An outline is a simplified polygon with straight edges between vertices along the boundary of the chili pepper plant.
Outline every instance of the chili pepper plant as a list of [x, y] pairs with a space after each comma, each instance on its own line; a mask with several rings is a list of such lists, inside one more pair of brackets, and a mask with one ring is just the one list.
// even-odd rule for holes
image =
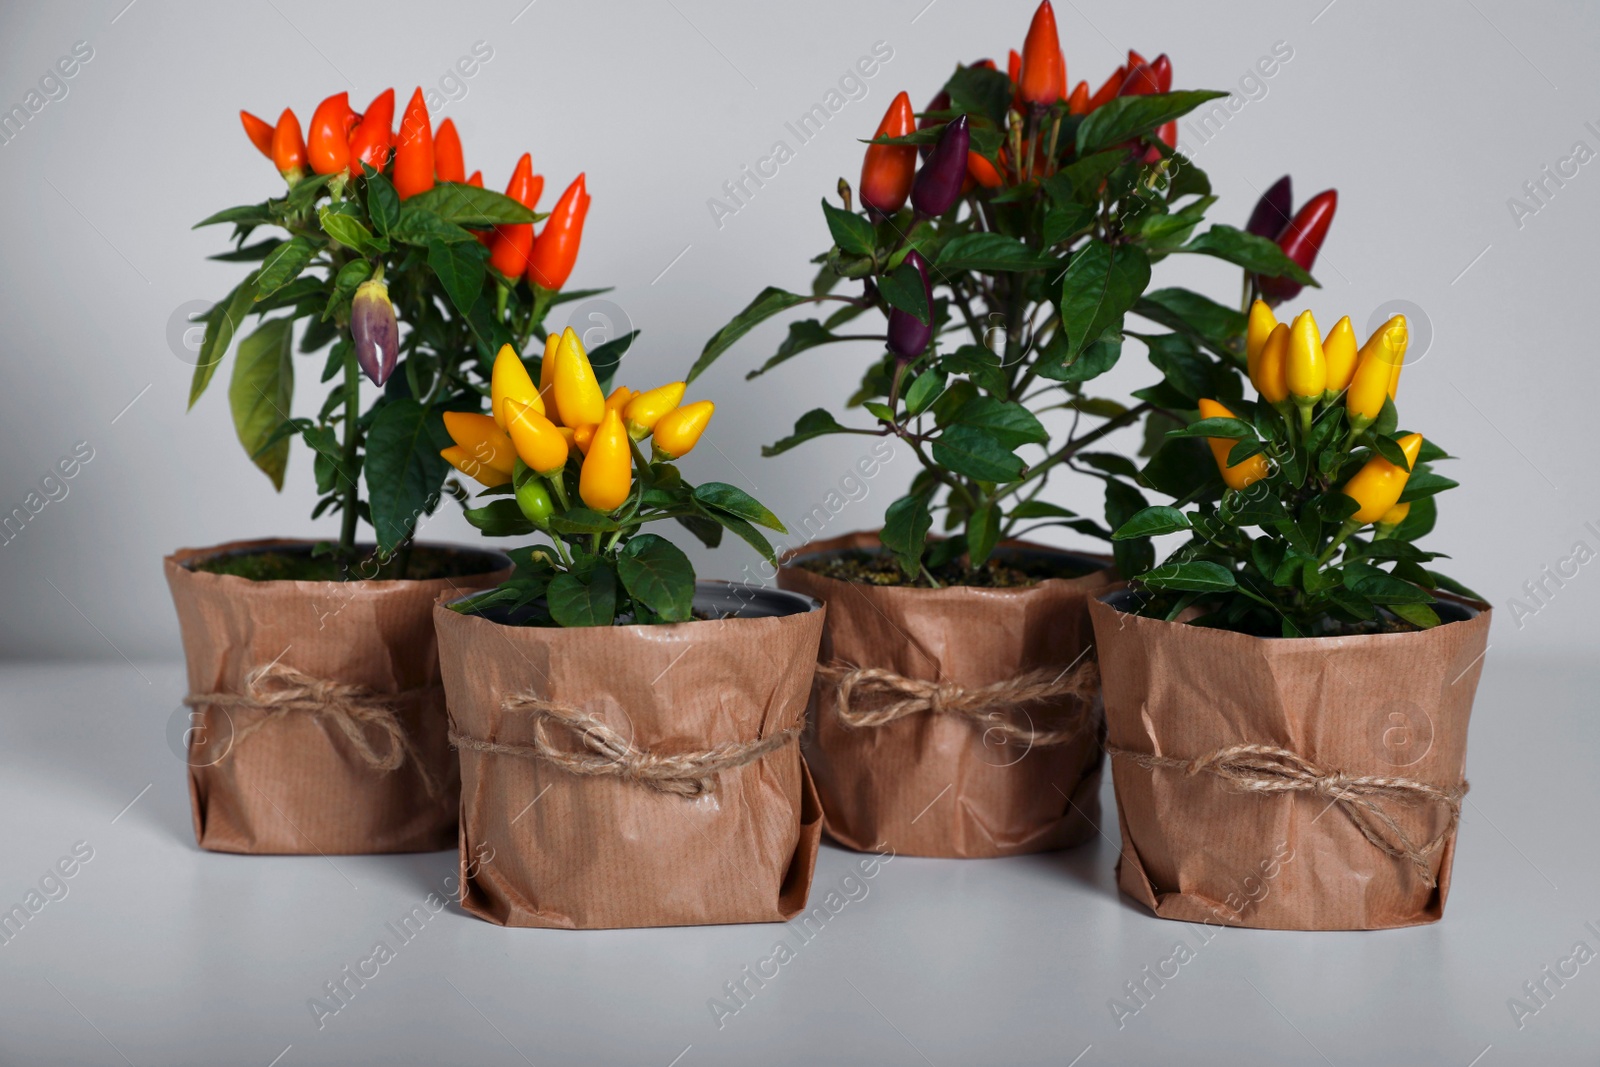
[[[1153, 268], [1170, 256], [1207, 254], [1244, 267], [1247, 287], [1272, 282], [1315, 285], [1306, 269], [1268, 236], [1205, 221], [1215, 200], [1206, 174], [1176, 150], [1176, 121], [1221, 92], [1172, 89], [1172, 64], [1164, 54], [1149, 62], [1136, 52], [1093, 93], [1083, 81], [1070, 90], [1051, 5], [1044, 0], [1008, 73], [986, 60], [958, 67], [919, 117], [904, 92], [895, 98], [868, 147], [858, 187], [840, 181], [837, 202], [823, 201], [822, 212], [831, 240], [808, 293], [769, 287], [709, 340], [690, 374], [691, 381], [757, 324], [794, 307], [832, 308], [829, 314], [793, 322], [776, 353], [749, 376], [764, 375], [811, 348], [864, 338], [884, 343], [848, 403], [867, 417], [842, 420], [822, 407], [800, 416], [793, 433], [762, 450], [772, 456], [826, 434], [894, 436], [907, 444], [922, 465], [907, 494], [888, 506], [881, 541], [896, 556], [908, 582], [935, 586], [952, 565], [970, 583], [1002, 540], [1058, 524], [1103, 540], [1148, 504], [1135, 463], [1097, 447], [1120, 429], [1177, 426], [1202, 397], [1237, 392], [1245, 314], [1184, 288], [1150, 288]], [[1047, 480], [1063, 469], [1104, 482], [1107, 525], [1044, 499]], [[1119, 362], [1130, 340], [1141, 344], [1161, 378], [1129, 397], [1100, 396], [1093, 383]], [[1111, 542], [1122, 574], [1145, 573], [1155, 558], [1149, 538], [1132, 536]], [[1071, 415], [1066, 435], [1052, 434], [1039, 417], [1054, 411]], [[869, 311], [885, 316], [882, 334], [854, 323]], [[936, 522], [952, 536], [929, 543]]]
[[714, 548], [729, 530], [773, 561], [775, 551], [756, 526], [787, 532], [774, 514], [736, 486], [713, 482], [695, 486], [684, 481], [675, 463], [695, 447], [715, 411], [710, 400], [682, 404], [687, 384], [679, 380], [641, 393], [620, 385], [607, 396], [579, 336], [569, 328], [548, 338], [537, 385], [510, 345], [501, 349], [491, 373], [491, 415], [446, 411], [443, 421], [455, 444], [440, 455], [484, 486], [484, 496], [508, 495], [466, 512], [468, 520], [489, 536], [544, 535], [546, 544], [509, 551], [517, 569], [503, 585], [451, 605], [462, 614], [496, 608], [499, 619], [519, 624], [573, 627], [690, 621], [696, 576], [686, 554], [662, 535], [641, 532], [645, 524], [674, 518]]
[[[605, 290], [562, 291], [573, 267], [589, 202], [583, 174], [572, 183], [535, 239], [543, 181], [523, 154], [504, 194], [484, 189], [481, 172], [466, 176], [460, 139], [451, 119], [433, 126], [420, 89], [414, 93], [396, 132], [392, 88], [357, 114], [341, 92], [318, 105], [305, 132], [288, 108], [274, 125], [241, 111], [245, 132], [283, 177], [287, 187], [277, 197], [216, 212], [197, 225], [232, 224], [234, 248], [211, 258], [251, 265], [245, 278], [203, 317], [206, 329], [190, 392], [190, 406], [200, 399], [239, 336], [228, 393], [237, 436], [254, 463], [281, 489], [293, 438], [311, 449], [319, 499], [311, 515], [339, 514], [338, 540], [318, 545], [351, 577], [359, 522], [371, 524], [387, 575], [405, 577], [416, 523], [436, 508], [447, 476], [445, 414], [482, 409], [495, 354], [508, 345], [517, 351], [546, 336], [542, 323], [553, 306]], [[291, 417], [297, 359], [326, 351], [319, 380], [332, 385], [315, 416]], [[637, 333], [595, 350], [594, 361], [608, 374]], [[363, 408], [361, 374], [382, 390]]]
[[1342, 318], [1323, 336], [1309, 310], [1279, 324], [1265, 302], [1257, 301], [1250, 312], [1247, 357], [1257, 400], [1201, 400], [1196, 421], [1167, 433], [1170, 449], [1207, 439], [1216, 468], [1184, 489], [1174, 504], [1149, 506], [1132, 515], [1113, 535], [1120, 542], [1185, 531], [1191, 539], [1159, 565], [1131, 576], [1139, 596], [1134, 613], [1173, 621], [1188, 612], [1190, 622], [1263, 636], [1302, 637], [1436, 626], [1438, 590], [1480, 600], [1469, 588], [1426, 566], [1441, 556], [1416, 545], [1436, 524], [1435, 495], [1458, 484], [1432, 470], [1448, 454], [1421, 434], [1402, 430], [1394, 400], [1409, 339], [1406, 320], [1397, 314], [1358, 348], [1349, 317]]

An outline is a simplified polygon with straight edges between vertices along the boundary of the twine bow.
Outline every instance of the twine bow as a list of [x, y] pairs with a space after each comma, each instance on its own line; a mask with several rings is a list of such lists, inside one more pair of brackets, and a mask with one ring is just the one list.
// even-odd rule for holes
[[[414, 699], [417, 694], [438, 690], [434, 687], [389, 694], [378, 693], [363, 686], [317, 678], [286, 665], [275, 663], [254, 670], [247, 676], [244, 694], [219, 692], [188, 695], [182, 703], [192, 708], [215, 707], [231, 711], [259, 711], [267, 713], [234, 731], [230, 753], [267, 725], [297, 711], [327, 719], [340, 730], [364, 763], [375, 770], [390, 772], [411, 760], [430, 798], [439, 796], [439, 787], [401, 725], [393, 705], [399, 700]], [[374, 744], [374, 733], [388, 740], [383, 749]]]
[[[1242, 744], [1224, 747], [1192, 760], [1141, 753], [1107, 744], [1105, 749], [1112, 757], [1130, 760], [1142, 767], [1180, 770], [1188, 777], [1207, 772], [1239, 791], [1263, 793], [1311, 793], [1326, 797], [1346, 814], [1371, 844], [1393, 858], [1409, 860], [1429, 889], [1438, 884], [1428, 860], [1451, 835], [1459, 820], [1462, 800], [1469, 788], [1465, 780], [1450, 789], [1399, 776], [1351, 776], [1323, 767], [1287, 749], [1261, 744]], [[1384, 802], [1405, 804], [1432, 803], [1448, 812], [1445, 828], [1425, 845], [1412, 842]]]
[[[912, 679], [881, 668], [854, 667], [840, 662], [818, 665], [817, 680], [836, 686], [836, 713], [846, 725], [854, 728], [877, 727], [911, 715], [926, 713], [954, 715], [1031, 746], [1049, 746], [1067, 743], [1080, 735], [1094, 714], [1093, 699], [1098, 691], [1099, 680], [1097, 664], [1090, 659], [1074, 670], [1061, 672], [1046, 670], [1033, 671], [998, 683], [971, 689], [956, 684]], [[1048, 730], [1019, 725], [999, 712], [1007, 709], [1075, 697], [1075, 708], [1061, 724]], [[870, 708], [857, 708], [854, 702], [861, 697], [887, 701]]]
[[[544, 760], [571, 774], [587, 777], [616, 777], [665, 793], [692, 798], [716, 792], [718, 773], [754, 763], [794, 741], [801, 731], [801, 725], [752, 741], [725, 743], [703, 751], [665, 754], [638, 747], [598, 717], [572, 705], [524, 694], [509, 697], [501, 704], [504, 712], [529, 714], [532, 718], [532, 742], [512, 743], [480, 739], [451, 729], [448, 740], [458, 748], [476, 752]], [[551, 736], [551, 726], [558, 727], [579, 741], [583, 749], [576, 752], [558, 745]]]

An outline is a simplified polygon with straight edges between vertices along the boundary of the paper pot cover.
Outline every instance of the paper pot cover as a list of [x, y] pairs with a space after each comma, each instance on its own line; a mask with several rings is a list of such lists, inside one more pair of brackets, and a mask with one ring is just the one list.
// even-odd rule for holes
[[[446, 740], [446, 722], [431, 608], [440, 594], [470, 591], [498, 583], [509, 571], [424, 581], [261, 581], [191, 570], [188, 565], [204, 557], [272, 548], [306, 548], [313, 542], [269, 539], [178, 551], [164, 559], [165, 572], [177, 610], [186, 657], [189, 694], [244, 695], [251, 672], [268, 666], [312, 680], [358, 687], [376, 697], [386, 697], [415, 754], [391, 772], [372, 769], [334, 722], [303, 709], [275, 716], [260, 709], [206, 705], [191, 709], [186, 750], [196, 840], [202, 848], [235, 853], [327, 854], [423, 851], [450, 848], [456, 837], [457, 764]], [[479, 552], [488, 568], [506, 563], [502, 554]], [[426, 768], [435, 792], [425, 789], [421, 768]]]
[[[1003, 713], [1020, 724], [1043, 728], [1069, 714], [1088, 715], [1087, 727], [1068, 743], [1040, 747], [1009, 739], [970, 720], [948, 714], [920, 713], [875, 727], [851, 727], [837, 717], [837, 687], [819, 678], [809, 714], [806, 757], [816, 779], [829, 836], [862, 852], [887, 845], [900, 854], [964, 858], [994, 857], [1058, 849], [1094, 836], [1101, 768], [1097, 710], [1077, 708], [1070, 697]], [[829, 578], [793, 565], [797, 558], [846, 549], [876, 549], [876, 534], [859, 533], [812, 544], [790, 558], [779, 573], [779, 585], [824, 600], [829, 610], [819, 661], [888, 670], [899, 676], [975, 689], [1042, 669], [1059, 671], [1091, 659], [1087, 600], [1111, 587], [1113, 573], [1106, 568], [1075, 579], [1048, 579], [1018, 590], [956, 587], [937, 589], [866, 585]]]
[[[755, 760], [711, 776], [709, 791], [693, 797], [662, 791], [637, 780], [607, 775], [581, 776], [543, 757], [478, 751], [461, 742], [462, 907], [480, 918], [510, 927], [607, 928], [785, 921], [805, 905], [820, 838], [821, 814], [795, 738]], [[526, 750], [540, 736], [538, 715], [507, 702], [519, 696], [574, 708], [599, 721], [592, 734], [612, 737], [636, 754], [683, 755], [775, 738], [801, 724], [823, 621], [821, 606], [795, 614], [597, 628], [522, 627], [460, 614], [440, 602], [435, 614], [453, 729], [468, 739]], [[585, 754], [585, 736], [546, 724], [545, 736], [564, 753]]]
[[[1273, 750], [1273, 770], [1296, 761], [1302, 781], [1333, 774], [1454, 790], [1463, 785], [1468, 721], [1491, 622], [1488, 608], [1426, 631], [1328, 638], [1270, 639], [1128, 615], [1099, 600], [1091, 605], [1101, 664], [1109, 749], [1192, 761], [1237, 745], [1261, 745]], [[1118, 867], [1121, 890], [1166, 919], [1277, 929], [1377, 929], [1435, 922], [1441, 917], [1450, 885], [1456, 825], [1447, 804], [1421, 799], [1411, 787], [1366, 795], [1381, 811], [1369, 817], [1314, 787], [1294, 792], [1252, 792], [1213, 773], [1148, 766], [1120, 753], [1111, 760], [1123, 845]], [[1423, 860], [1426, 872], [1370, 841], [1357, 821], [1364, 816], [1392, 846], [1401, 841], [1381, 820], [1390, 817], [1405, 840], [1417, 845], [1439, 841]]]

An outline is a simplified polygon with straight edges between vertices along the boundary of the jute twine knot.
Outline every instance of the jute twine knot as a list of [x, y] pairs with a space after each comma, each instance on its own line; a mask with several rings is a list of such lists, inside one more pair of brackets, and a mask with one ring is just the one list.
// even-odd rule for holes
[[[615, 777], [661, 792], [689, 798], [715, 793], [719, 773], [752, 764], [798, 739], [801, 725], [753, 741], [729, 742], [699, 752], [657, 753], [636, 746], [602, 719], [573, 705], [543, 699], [527, 693], [507, 697], [500, 706], [505, 713], [526, 713], [532, 717], [532, 742], [512, 743], [481, 739], [450, 729], [449, 741], [458, 748], [475, 752], [543, 760], [571, 774], [587, 777]], [[552, 726], [580, 742], [580, 752], [558, 744], [552, 736]]]
[[[215, 707], [231, 711], [258, 711], [266, 714], [234, 730], [230, 753], [266, 726], [296, 712], [314, 715], [329, 721], [339, 729], [365, 764], [377, 771], [392, 771], [411, 760], [430, 798], [439, 796], [439, 787], [401, 725], [393, 704], [430, 690], [422, 689], [384, 695], [362, 686], [317, 678], [280, 663], [254, 669], [247, 675], [244, 693], [217, 692], [185, 696], [183, 704], [192, 708]], [[374, 735], [387, 742], [380, 748], [374, 741]]]
[[[885, 669], [857, 667], [838, 661], [817, 666], [817, 681], [836, 686], [835, 708], [842, 723], [853, 728], [877, 727], [912, 715], [927, 714], [959, 716], [1011, 740], [1034, 746], [1052, 746], [1066, 743], [1078, 737], [1091, 722], [1100, 679], [1095, 661], [1089, 660], [1070, 671], [1037, 670], [982, 687], [968, 688], [956, 684], [908, 678]], [[1073, 706], [1058, 725], [1044, 730], [1018, 723], [1003, 713], [1013, 708], [1073, 698]], [[873, 706], [857, 707], [864, 697]]]
[[[1143, 767], [1180, 770], [1189, 778], [1203, 773], [1213, 775], [1238, 791], [1264, 793], [1313, 793], [1337, 804], [1372, 844], [1391, 857], [1408, 860], [1429, 888], [1437, 884], [1428, 859], [1449, 839], [1459, 820], [1462, 801], [1470, 785], [1464, 780], [1449, 789], [1410, 778], [1394, 776], [1354, 776], [1320, 766], [1290, 750], [1263, 744], [1241, 744], [1224, 747], [1192, 760], [1160, 756], [1123, 749], [1108, 743], [1105, 750], [1113, 757], [1127, 759]], [[1446, 825], [1437, 836], [1422, 845], [1412, 841], [1385, 805], [1437, 804], [1447, 813]]]

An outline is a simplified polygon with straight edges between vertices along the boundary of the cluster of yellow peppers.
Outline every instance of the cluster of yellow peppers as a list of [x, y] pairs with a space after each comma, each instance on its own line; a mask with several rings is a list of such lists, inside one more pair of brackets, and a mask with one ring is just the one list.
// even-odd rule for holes
[[[537, 386], [512, 346], [502, 346], [492, 367], [490, 399], [492, 415], [448, 411], [442, 417], [455, 445], [440, 452], [455, 468], [491, 488], [511, 482], [518, 459], [531, 471], [548, 479], [564, 507], [567, 501], [563, 473], [574, 450], [582, 455], [578, 484], [579, 498], [590, 508], [607, 514], [622, 506], [632, 492], [635, 443], [651, 436], [654, 458], [669, 461], [687, 454], [695, 446], [715, 410], [710, 400], [681, 405], [687, 384], [681, 381], [637, 393], [621, 385], [605, 397], [581, 340], [571, 328], [548, 337]], [[551, 509], [542, 487], [530, 479], [518, 490], [518, 502], [535, 523]]]
[[[1386, 400], [1394, 399], [1410, 337], [1403, 314], [1388, 319], [1359, 349], [1349, 316], [1342, 317], [1324, 337], [1310, 311], [1303, 311], [1288, 324], [1278, 322], [1268, 305], [1257, 299], [1249, 312], [1246, 339], [1248, 377], [1262, 398], [1294, 425], [1296, 411], [1301, 435], [1309, 433], [1317, 406], [1344, 403], [1352, 441], [1378, 419]], [[1349, 521], [1360, 526], [1377, 522], [1380, 533], [1390, 532], [1408, 516], [1410, 503], [1398, 503], [1410, 472], [1376, 454], [1340, 490], [1360, 505]], [[1259, 453], [1229, 467], [1226, 460], [1236, 441], [1226, 438], [1210, 438], [1209, 443], [1227, 486], [1240, 490], [1269, 475], [1268, 461]], [[1423, 442], [1423, 435], [1412, 433], [1398, 440], [1409, 466], [1415, 464]], [[1201, 418], [1237, 417], [1223, 405], [1212, 400], [1199, 401]]]

